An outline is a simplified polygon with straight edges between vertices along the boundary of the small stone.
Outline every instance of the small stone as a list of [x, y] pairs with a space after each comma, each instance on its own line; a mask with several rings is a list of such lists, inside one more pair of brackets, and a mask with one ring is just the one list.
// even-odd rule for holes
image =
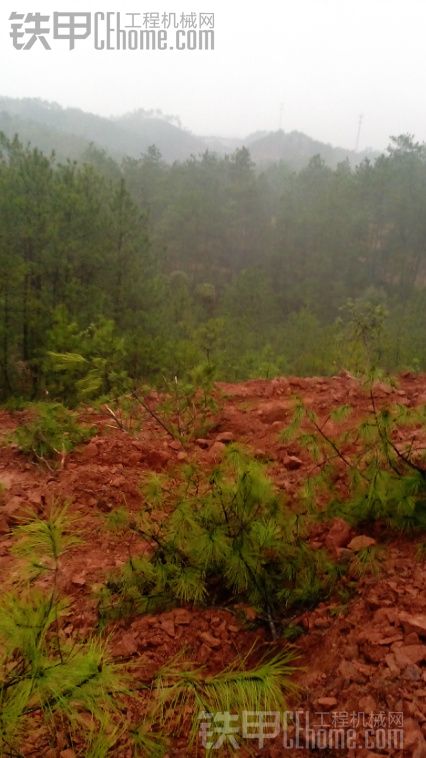
[[180, 451], [177, 455], [177, 460], [181, 462], [183, 462], [187, 460], [188, 459], [188, 455], [186, 452], [182, 451]]
[[289, 412], [287, 406], [281, 403], [272, 401], [267, 403], [260, 409], [258, 413], [262, 421], [266, 423], [272, 424], [277, 421], [282, 421], [286, 419]]
[[399, 620], [404, 626], [408, 631], [412, 631], [417, 632], [421, 636], [426, 636], [426, 614], [415, 614], [413, 615], [403, 611], [399, 615]]
[[76, 586], [81, 586], [81, 587], [86, 585], [86, 579], [84, 575], [78, 575], [72, 578], [72, 584]]
[[161, 627], [170, 637], [174, 638], [176, 634], [175, 624], [173, 620], [171, 619], [162, 619], [160, 623], [161, 623]]
[[365, 645], [362, 650], [362, 652], [367, 661], [374, 663], [379, 663], [386, 658], [386, 652], [385, 648], [378, 645]]
[[404, 639], [404, 644], [407, 645], [416, 645], [420, 644], [420, 640], [419, 635], [415, 632], [411, 632], [406, 635]]
[[385, 660], [388, 667], [393, 675], [398, 676], [400, 676], [401, 670], [399, 666], [398, 666], [396, 662], [395, 657], [392, 653], [389, 653], [389, 654], [385, 656]]
[[346, 682], [354, 682], [358, 684], [365, 684], [366, 678], [364, 674], [355, 668], [355, 665], [351, 661], [343, 660], [339, 663], [338, 672]]
[[115, 646], [114, 650], [116, 655], [123, 657], [129, 657], [136, 654], [138, 651], [138, 646], [136, 638], [131, 632], [124, 633], [124, 634]]
[[358, 535], [352, 539], [349, 543], [347, 547], [354, 552], [358, 552], [364, 549], [369, 548], [377, 544], [375, 539], [372, 538], [365, 535]]
[[351, 528], [349, 524], [344, 520], [340, 518], [334, 518], [325, 540], [325, 544], [327, 548], [333, 550], [339, 548], [346, 547], [346, 546], [350, 540]]
[[398, 634], [396, 634], [391, 636], [382, 638], [377, 641], [377, 644], [380, 645], [385, 646], [390, 645], [396, 642], [402, 641], [402, 635]]
[[375, 382], [374, 384], [374, 388], [373, 388], [375, 393], [381, 393], [387, 395], [388, 395], [392, 394], [393, 390], [389, 385], [384, 383], [385, 382]]
[[241, 609], [247, 621], [254, 621], [258, 618], [258, 614], [255, 608], [251, 606], [245, 605], [241, 605]]
[[404, 670], [402, 674], [403, 679], [410, 681], [420, 681], [422, 677], [422, 671], [420, 667], [414, 664], [409, 664]]
[[122, 475], [120, 475], [115, 477], [110, 480], [110, 485], [111, 487], [122, 488], [126, 483], [126, 478]]
[[226, 431], [217, 435], [216, 440], [218, 442], [220, 442], [225, 444], [229, 444], [235, 441], [235, 436], [232, 432], [228, 431]]
[[201, 632], [199, 636], [208, 647], [213, 648], [217, 648], [221, 646], [221, 642], [220, 640], [216, 638], [208, 632]]
[[215, 442], [210, 449], [209, 454], [210, 459], [214, 462], [218, 462], [222, 457], [226, 447], [224, 443], [219, 442]]
[[288, 455], [284, 460], [284, 465], [287, 470], [297, 470], [303, 466], [303, 461], [299, 458], [296, 456], [292, 455]]
[[417, 664], [425, 660], [426, 660], [426, 645], [405, 645], [393, 648], [393, 652], [397, 664], [401, 667], [411, 664]]
[[338, 702], [336, 698], [332, 697], [323, 697], [316, 700], [316, 705], [326, 710], [330, 710], [336, 706], [337, 706]]
[[173, 615], [174, 623], [177, 625], [190, 625], [192, 621], [192, 616], [190, 612], [183, 608], [179, 608], [174, 611]]
[[210, 445], [210, 444], [209, 440], [201, 438], [200, 438], [196, 440], [196, 444], [202, 449], [208, 449]]

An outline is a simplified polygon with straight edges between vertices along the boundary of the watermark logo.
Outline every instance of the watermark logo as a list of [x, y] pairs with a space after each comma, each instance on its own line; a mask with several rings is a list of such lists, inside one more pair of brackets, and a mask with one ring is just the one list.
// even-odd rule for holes
[[263, 748], [268, 740], [280, 739], [282, 745], [285, 750], [305, 749], [322, 750], [350, 750], [359, 749], [396, 751], [404, 748], [404, 718], [402, 712], [379, 712], [375, 713], [355, 712], [318, 712], [314, 714], [304, 711], [277, 711], [255, 712], [244, 711], [240, 714], [233, 714], [229, 712], [199, 713], [199, 740], [206, 750], [219, 750], [224, 747], [238, 750], [246, 740], [254, 741], [259, 749]]
[[22, 13], [12, 12], [9, 17], [10, 25], [10, 36], [14, 49], [21, 51], [31, 50], [37, 47], [51, 52], [56, 42], [67, 42], [69, 50], [73, 51], [80, 42], [89, 41], [95, 50], [160, 51], [164, 50], [193, 51], [215, 50], [215, 14], [210, 12], [169, 13], [156, 11], [139, 13], [105, 12], [55, 12], [51, 15], [46, 15], [39, 12]]

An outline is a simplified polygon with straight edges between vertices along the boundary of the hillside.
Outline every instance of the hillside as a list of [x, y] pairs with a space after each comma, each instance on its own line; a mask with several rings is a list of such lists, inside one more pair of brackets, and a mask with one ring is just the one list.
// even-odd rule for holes
[[273, 133], [267, 133], [250, 141], [249, 147], [252, 158], [258, 165], [270, 164], [278, 161], [282, 161], [294, 169], [299, 170], [307, 165], [310, 159], [319, 154], [327, 166], [334, 168], [340, 163], [346, 160], [352, 165], [356, 165], [366, 158], [373, 158], [377, 154], [372, 151], [365, 151], [358, 153], [317, 141], [298, 131], [293, 131], [288, 134], [281, 130]]
[[354, 165], [362, 161], [367, 153], [355, 153], [317, 141], [299, 132], [260, 132], [241, 138], [208, 137], [195, 135], [180, 126], [178, 119], [156, 112], [140, 110], [114, 118], [106, 118], [75, 108], [63, 108], [57, 104], [32, 98], [16, 99], [0, 96], [0, 130], [10, 137], [17, 133], [24, 142], [29, 142], [46, 152], [55, 151], [60, 159], [80, 159], [91, 142], [108, 152], [117, 160], [125, 156], [137, 157], [146, 152], [149, 146], [155, 144], [166, 162], [187, 160], [192, 155], [199, 155], [208, 149], [221, 155], [230, 154], [239, 147], [246, 146], [250, 149], [253, 159], [260, 167], [275, 161], [283, 161], [293, 169], [303, 168], [315, 154], [319, 154], [329, 167], [334, 167], [340, 162], [347, 159]]
[[[253, 381], [216, 387], [224, 401], [204, 439], [193, 441], [184, 451], [153, 418], [145, 418], [141, 431], [133, 435], [113, 426], [106, 410], [81, 410], [81, 420], [97, 427], [96, 436], [63, 459], [60, 468], [50, 470], [30, 462], [10, 441], [10, 433], [28, 419], [29, 411], [1, 412], [0, 478], [4, 493], [0, 513], [0, 566], [4, 587], [13, 586], [16, 576], [16, 559], [11, 552], [13, 541], [10, 531], [29, 511], [44, 519], [53, 500], [69, 503], [81, 542], [65, 554], [56, 585], [71, 601], [64, 632], [67, 641], [87, 639], [99, 623], [99, 591], [110, 575], [139, 553], [153, 548], [126, 528], [111, 530], [110, 516], [126, 507], [135, 519], [143, 506], [140, 483], [149, 471], [171, 476], [176, 483], [187, 464], [200, 464], [207, 473], [222, 460], [231, 441], [244, 444], [258, 460], [264, 462], [288, 508], [296, 508], [297, 492], [313, 470], [309, 454], [298, 443], [279, 441], [278, 432], [289, 424], [296, 395], [325, 422], [341, 403], [349, 402], [353, 410], [351, 424], [358, 424], [367, 415], [369, 402], [357, 381], [348, 375], [321, 379], [280, 378], [273, 381]], [[354, 528], [338, 518], [312, 524], [306, 542], [315, 552], [325, 548], [331, 560], [350, 568], [339, 589], [316, 606], [288, 614], [287, 627], [295, 632], [298, 671], [293, 678], [299, 689], [290, 695], [289, 707], [312, 715], [321, 712], [330, 720], [334, 714], [365, 714], [370, 721], [357, 726], [358, 748], [329, 753], [364, 758], [382, 755], [422, 758], [426, 745], [426, 571], [425, 554], [419, 552], [419, 537], [386, 529], [380, 523]], [[212, 676], [237, 657], [243, 659], [256, 646], [255, 659], [287, 648], [285, 635], [272, 644], [267, 626], [252, 608], [242, 604], [219, 604], [215, 607], [180, 603], [168, 609], [107, 622], [108, 648], [114, 659], [129, 666], [134, 687], [148, 680], [167, 660], [183, 651]], [[24, 735], [23, 755], [60, 755], [67, 758], [83, 755], [78, 739], [74, 743], [59, 727], [56, 745], [47, 752], [46, 734], [38, 713], [34, 713], [32, 730]], [[379, 384], [375, 390], [380, 407], [397, 402], [411, 409], [426, 402], [426, 375], [405, 375], [394, 389]], [[143, 716], [146, 700], [142, 690], [123, 716], [124, 732], [117, 737], [114, 756], [131, 756], [130, 731]], [[404, 724], [405, 751], [396, 747], [383, 753], [383, 725], [377, 714], [401, 714]], [[196, 750], [188, 747], [185, 736], [174, 737], [167, 753], [174, 758], [189, 758]], [[358, 572], [362, 544], [375, 547], [378, 565]], [[255, 755], [278, 758], [282, 755], [282, 739], [269, 739]], [[302, 742], [295, 755], [310, 756], [312, 744]], [[424, 442], [424, 428], [415, 438]], [[354, 456], [354, 447], [344, 454]]]

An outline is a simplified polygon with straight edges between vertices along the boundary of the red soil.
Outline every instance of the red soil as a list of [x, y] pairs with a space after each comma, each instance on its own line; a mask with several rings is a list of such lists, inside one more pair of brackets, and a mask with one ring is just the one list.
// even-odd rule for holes
[[[224, 404], [209, 435], [183, 450], [150, 418], [136, 438], [112, 427], [107, 414], [85, 411], [83, 420], [97, 425], [98, 435], [69, 455], [62, 470], [51, 472], [28, 461], [6, 438], [21, 420], [23, 414], [0, 411], [0, 421], [3, 445], [0, 449], [0, 481], [7, 489], [0, 510], [0, 569], [4, 585], [11, 583], [17, 570], [9, 549], [12, 541], [9, 530], [28, 506], [42, 516], [52, 499], [69, 500], [83, 543], [64, 558], [59, 585], [74, 602], [66, 633], [87, 637], [96, 623], [96, 592], [112, 569], [116, 569], [145, 546], [133, 536], [112, 533], [105, 525], [105, 514], [118, 505], [137, 511], [142, 500], [138, 486], [146, 470], [172, 471], [186, 460], [195, 460], [208, 467], [220, 458], [226, 443], [231, 440], [245, 444], [263, 461], [290, 504], [312, 463], [307, 453], [294, 444], [280, 443], [278, 433], [291, 418], [295, 394], [325, 419], [331, 410], [346, 402], [356, 410], [351, 422], [366, 415], [368, 400], [355, 380], [348, 375], [329, 378], [288, 378], [219, 385]], [[366, 713], [403, 712], [405, 721], [405, 750], [356, 747], [337, 751], [318, 751], [325, 755], [369, 756], [380, 755], [426, 757], [426, 563], [415, 559], [416, 542], [409, 537], [373, 534], [385, 546], [380, 574], [359, 579], [355, 595], [341, 608], [335, 598], [295, 620], [307, 631], [297, 640], [300, 693], [293, 706], [308, 712]], [[238, 655], [244, 655], [256, 643], [260, 652], [272, 647], [265, 632], [229, 610], [215, 608], [199, 610], [179, 609], [120, 622], [110, 627], [112, 656], [140, 661], [138, 668], [146, 677], [184, 646], [189, 658], [213, 672], [220, 670]], [[379, 385], [375, 391], [380, 402], [396, 401], [411, 407], [426, 403], [426, 376], [406, 375], [400, 378], [397, 390]], [[319, 527], [312, 536], [313, 545], [326, 545], [332, 551], [345, 546], [354, 533], [342, 534], [339, 522]], [[276, 756], [312, 754], [302, 749], [285, 749], [278, 741], [252, 754]], [[178, 741], [169, 756], [188, 756], [188, 750]], [[115, 753], [126, 758], [132, 754], [124, 747]], [[34, 748], [28, 755], [48, 755]], [[72, 755], [64, 745], [64, 758]]]

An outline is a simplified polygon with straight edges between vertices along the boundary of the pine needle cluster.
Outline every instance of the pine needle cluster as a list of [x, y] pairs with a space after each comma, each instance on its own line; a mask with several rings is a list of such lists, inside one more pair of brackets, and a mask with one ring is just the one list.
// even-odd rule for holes
[[[69, 746], [79, 758], [104, 758], [130, 751], [141, 758], [161, 758], [169, 749], [171, 740], [177, 735], [188, 737], [190, 747], [196, 742], [200, 716], [208, 712], [232, 713], [285, 710], [287, 695], [295, 691], [292, 680], [296, 655], [289, 647], [270, 659], [250, 664], [249, 659], [256, 658], [254, 649], [218, 674], [208, 674], [180, 654], [145, 679], [131, 679], [131, 666], [112, 661], [106, 642], [96, 638], [77, 643], [64, 635], [62, 629], [70, 610], [69, 604], [58, 590], [58, 573], [62, 556], [77, 546], [75, 523], [65, 506], [53, 507], [47, 519], [34, 519], [16, 529], [14, 553], [22, 563], [18, 587], [0, 597], [0, 756], [20, 758], [34, 754], [34, 744], [38, 754], [52, 748], [63, 749], [63, 734], [67, 735]], [[133, 702], [142, 719], [136, 725], [128, 719], [128, 705]], [[143, 690], [148, 697], [140, 699]]]
[[56, 465], [77, 445], [89, 439], [93, 435], [94, 430], [83, 426], [78, 423], [76, 415], [58, 403], [39, 403], [33, 409], [35, 415], [32, 420], [17, 427], [13, 437], [20, 450], [35, 460], [43, 463], [49, 467]]
[[[310, 453], [313, 465], [301, 492], [304, 502], [313, 510], [317, 510], [320, 497], [327, 504], [324, 513], [327, 517], [338, 515], [355, 525], [379, 522], [401, 531], [426, 529], [426, 448], [419, 438], [418, 431], [424, 429], [426, 421], [426, 407], [412, 408], [396, 404], [379, 407], [374, 392], [374, 385], [368, 386], [369, 411], [361, 423], [351, 422], [353, 410], [348, 404], [337, 409], [324, 419], [298, 401], [291, 424], [280, 434], [283, 441], [295, 440]], [[330, 433], [330, 421], [334, 429]]]
[[[226, 604], [243, 601], [255, 607], [263, 620], [268, 623], [274, 636], [276, 622], [297, 608], [316, 604], [332, 587], [337, 571], [322, 551], [312, 551], [304, 539], [300, 520], [285, 507], [261, 465], [236, 447], [231, 446], [223, 463], [215, 469], [207, 480], [197, 468], [187, 466], [181, 487], [158, 475], [151, 476], [143, 486], [145, 505], [136, 519], [130, 519], [127, 525], [148, 541], [152, 549], [151, 555], [131, 558], [120, 575], [111, 577], [101, 598], [100, 611], [103, 616], [148, 612], [177, 604]], [[159, 520], [159, 510], [167, 511], [169, 515]], [[115, 529], [118, 520], [113, 517]]]
[[[117, 701], [126, 688], [126, 679], [122, 671], [110, 660], [105, 643], [97, 639], [78, 644], [70, 642], [62, 632], [62, 626], [69, 611], [69, 603], [58, 593], [57, 578], [61, 557], [76, 545], [78, 540], [72, 533], [73, 525], [64, 507], [55, 507], [47, 520], [35, 519], [17, 528], [14, 552], [22, 562], [17, 587], [0, 598], [0, 756], [22, 756], [28, 737], [37, 724], [39, 738], [45, 749], [55, 745], [58, 729], [65, 724], [71, 747], [84, 740], [86, 755], [100, 758], [105, 755], [118, 736], [117, 720]], [[35, 580], [44, 577], [43, 590]]]

